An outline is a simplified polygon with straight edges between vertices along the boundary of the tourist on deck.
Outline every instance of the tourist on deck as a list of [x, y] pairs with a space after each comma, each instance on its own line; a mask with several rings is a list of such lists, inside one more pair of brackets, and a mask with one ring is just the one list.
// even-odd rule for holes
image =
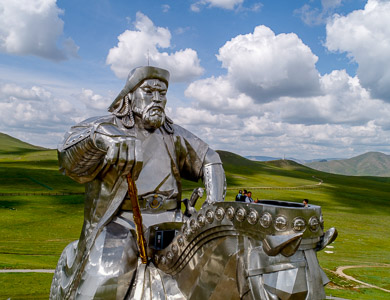
[[239, 190], [239, 191], [235, 198], [235, 201], [240, 201], [241, 199], [242, 194], [242, 190]]
[[252, 192], [250, 191], [248, 191], [247, 196], [245, 199], [245, 202], [248, 203], [253, 203], [254, 201], [252, 198]]
[[245, 202], [247, 195], [247, 190], [245, 189], [244, 188], [243, 193], [240, 198], [241, 203], [242, 202]]

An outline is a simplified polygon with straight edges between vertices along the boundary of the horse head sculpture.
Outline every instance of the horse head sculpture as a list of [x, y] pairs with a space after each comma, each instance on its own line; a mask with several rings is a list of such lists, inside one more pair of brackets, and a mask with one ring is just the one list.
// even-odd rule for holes
[[320, 206], [311, 205], [306, 207], [298, 203], [264, 200], [259, 203], [219, 202], [204, 206], [184, 223], [163, 223], [148, 228], [148, 256], [153, 258], [149, 264], [145, 265], [140, 264], [127, 294], [127, 299], [264, 299], [269, 300], [284, 299], [325, 299], [324, 286], [329, 280], [318, 264], [316, 253], [335, 240], [338, 231], [333, 227], [324, 233], [324, 224]]

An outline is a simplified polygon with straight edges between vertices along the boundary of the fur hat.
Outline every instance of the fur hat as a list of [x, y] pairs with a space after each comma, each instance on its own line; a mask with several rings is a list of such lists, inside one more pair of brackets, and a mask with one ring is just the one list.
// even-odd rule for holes
[[113, 102], [108, 109], [108, 111], [113, 112], [121, 101], [121, 99], [131, 92], [138, 88], [141, 83], [146, 79], [158, 79], [165, 82], [168, 87], [169, 78], [170, 76], [169, 71], [157, 67], [147, 66], [139, 67], [132, 70], [129, 74], [125, 86]]

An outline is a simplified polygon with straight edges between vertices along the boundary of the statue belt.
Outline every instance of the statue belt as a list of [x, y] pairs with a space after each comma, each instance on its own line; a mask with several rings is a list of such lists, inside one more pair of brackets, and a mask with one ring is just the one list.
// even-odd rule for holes
[[[176, 209], [178, 207], [178, 203], [177, 199], [170, 199], [163, 195], [159, 194], [150, 194], [138, 198], [139, 205], [141, 210], [156, 211], [163, 211]], [[130, 211], [132, 210], [132, 206], [131, 201], [127, 196], [122, 203], [121, 208], [121, 210]]]

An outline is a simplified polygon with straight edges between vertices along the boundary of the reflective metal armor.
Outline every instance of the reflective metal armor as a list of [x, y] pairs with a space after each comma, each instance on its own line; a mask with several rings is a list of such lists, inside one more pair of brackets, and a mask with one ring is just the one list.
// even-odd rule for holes
[[219, 156], [200, 139], [183, 128], [173, 123], [165, 114], [166, 94], [170, 72], [162, 69], [148, 66], [134, 69], [130, 74], [124, 88], [109, 108], [111, 115], [89, 119], [71, 128], [58, 148], [58, 153], [61, 171], [78, 182], [86, 184], [85, 208], [84, 221], [80, 239], [66, 247], [61, 256], [53, 280], [51, 291], [51, 299], [124, 299], [137, 267], [138, 250], [134, 237], [134, 225], [131, 203], [128, 198], [126, 176], [130, 173], [135, 180], [138, 191], [138, 200], [141, 210], [145, 229], [157, 223], [184, 221], [181, 209], [181, 178], [195, 181], [204, 180], [207, 195], [206, 204], [224, 200], [225, 192], [225, 176]]
[[[324, 233], [321, 208], [313, 205], [305, 207], [301, 204], [277, 201], [263, 201], [259, 203], [223, 202], [226, 190], [225, 176], [219, 156], [201, 140], [173, 122], [165, 114], [166, 95], [169, 73], [165, 70], [153, 67], [140, 67], [131, 72], [124, 88], [109, 108], [111, 115], [87, 120], [71, 128], [58, 150], [61, 170], [75, 180], [86, 185], [84, 222], [80, 239], [68, 245], [61, 255], [53, 278], [50, 299], [215, 299], [300, 299], [313, 300], [325, 298], [324, 287], [328, 280], [318, 264], [316, 253], [336, 238], [338, 232], [333, 228]], [[202, 178], [206, 192], [206, 201], [197, 213], [193, 206], [203, 192], [197, 187], [190, 199], [184, 199], [185, 215], [181, 211], [181, 178], [197, 181]], [[141, 245], [137, 245], [140, 219], [136, 216], [139, 208], [142, 214], [145, 252], [140, 251]], [[128, 179], [135, 180], [138, 194], [129, 187], [133, 184]], [[143, 252], [147, 258], [143, 262]]]

